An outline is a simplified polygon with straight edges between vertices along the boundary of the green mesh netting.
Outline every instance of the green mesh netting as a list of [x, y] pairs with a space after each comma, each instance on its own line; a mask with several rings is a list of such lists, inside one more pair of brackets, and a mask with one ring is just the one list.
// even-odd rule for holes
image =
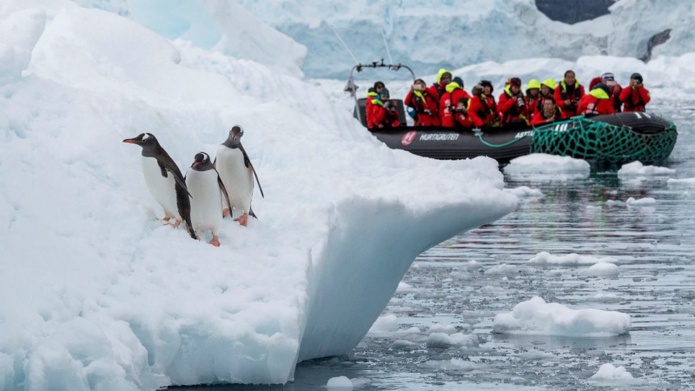
[[531, 146], [531, 153], [544, 153], [556, 155], [569, 156], [595, 162], [604, 165], [619, 165], [638, 160], [644, 164], [648, 165], [661, 163], [670, 155], [676, 143], [677, 133], [675, 125], [671, 123], [663, 132], [652, 134], [644, 134], [636, 132], [627, 127], [622, 127], [581, 117], [538, 127], [535, 129]]

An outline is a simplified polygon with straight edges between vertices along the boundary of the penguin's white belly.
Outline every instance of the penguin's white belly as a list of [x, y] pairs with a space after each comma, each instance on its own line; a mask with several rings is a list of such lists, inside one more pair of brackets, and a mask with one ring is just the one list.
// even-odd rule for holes
[[186, 184], [191, 196], [191, 222], [195, 230], [212, 230], [213, 234], [217, 236], [222, 218], [220, 207], [221, 199], [217, 177], [217, 173], [213, 170], [201, 171], [189, 170], [186, 176]]
[[218, 147], [216, 158], [216, 167], [228, 193], [232, 207], [242, 210], [247, 214], [250, 210], [251, 203], [254, 187], [252, 167], [245, 167], [243, 153], [237, 148], [229, 148], [225, 146]]
[[167, 177], [163, 177], [159, 166], [155, 158], [142, 156], [143, 171], [146, 184], [152, 195], [164, 210], [165, 216], [170, 217], [181, 218], [179, 214], [176, 200], [175, 181], [173, 174], [167, 171]]

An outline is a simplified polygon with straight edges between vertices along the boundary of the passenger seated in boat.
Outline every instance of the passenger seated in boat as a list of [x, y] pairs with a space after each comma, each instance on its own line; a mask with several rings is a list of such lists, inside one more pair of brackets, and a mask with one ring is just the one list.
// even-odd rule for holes
[[470, 95], [463, 89], [463, 81], [460, 77], [455, 77], [452, 82], [448, 83], [446, 87], [446, 92], [441, 96], [439, 104], [439, 114], [441, 118], [441, 123], [443, 127], [455, 127], [454, 111], [458, 101], [462, 98], [471, 99]]
[[441, 126], [441, 121], [439, 115], [437, 101], [433, 95], [436, 95], [436, 90], [433, 94], [434, 87], [428, 88], [426, 87], [426, 83], [421, 79], [417, 79], [411, 87], [411, 89], [406, 96], [404, 102], [405, 105], [412, 108], [415, 114], [415, 126], [422, 126], [426, 127], [433, 126]]
[[549, 78], [544, 80], [539, 84], [541, 84], [539, 98], [534, 108], [532, 108], [534, 112], [542, 111], [544, 106], [544, 101], [549, 97], [553, 97], [554, 90], [557, 86], [556, 80]]
[[526, 98], [528, 105], [528, 117], [530, 118], [536, 110], [540, 96], [540, 92], [541, 86], [540, 81], [534, 78], [529, 81], [526, 88]]
[[452, 75], [449, 71], [442, 67], [438, 72], [437, 79], [435, 83], [430, 87], [432, 89], [431, 92], [436, 92], [436, 96], [434, 97], [438, 104], [442, 96], [446, 91], [446, 85], [452, 81]]
[[367, 97], [366, 95], [365, 110], [366, 122], [368, 125], [369, 128], [371, 123], [371, 108], [373, 100], [377, 98], [377, 93], [374, 87], [370, 87], [368, 90]]
[[481, 80], [478, 85], [473, 87], [472, 92], [473, 93], [468, 111], [469, 115], [475, 126], [479, 128], [484, 127], [495, 127], [499, 126], [499, 117], [497, 113], [497, 105], [492, 93], [494, 89], [491, 82], [487, 80]]
[[643, 85], [643, 79], [640, 73], [633, 73], [630, 78], [629, 86], [626, 86], [622, 91], [619, 98], [624, 105], [623, 111], [628, 112], [634, 112], [645, 111], [646, 105], [651, 100], [649, 92]]
[[610, 95], [610, 89], [603, 83], [599, 83], [586, 95], [582, 97], [578, 105], [578, 109], [577, 110], [578, 114], [583, 114], [587, 116], [610, 114], [615, 113]]
[[622, 86], [616, 81], [615, 81], [613, 73], [608, 72], [601, 74], [601, 81], [609, 87], [610, 91], [611, 98], [615, 112], [617, 113], [622, 111], [622, 103], [620, 99], [620, 94], [622, 91]]
[[553, 97], [549, 96], [544, 99], [543, 107], [541, 110], [534, 112], [533, 117], [531, 121], [531, 126], [538, 126], [543, 125], [557, 121], [562, 120], [562, 114], [560, 108], [557, 106]]
[[579, 83], [576, 79], [575, 73], [571, 70], [567, 70], [562, 81], [556, 88], [554, 92], [554, 98], [558, 105], [562, 111], [563, 119], [569, 118], [577, 114], [578, 110], [577, 110], [579, 101], [585, 94], [584, 86]]
[[468, 114], [468, 109], [471, 101], [470, 97], [462, 97], [458, 99], [457, 104], [454, 110], [454, 117], [455, 123], [454, 127], [460, 129], [466, 129], [468, 130], [473, 128], [474, 124]]
[[381, 91], [378, 99], [373, 100], [371, 111], [372, 109], [371, 115], [372, 125], [369, 129], [381, 129], [386, 128], [399, 127], [401, 124], [399, 116], [395, 102], [390, 100], [389, 91], [384, 87]]
[[502, 126], [509, 125], [515, 123], [523, 122], [528, 126], [528, 103], [525, 97], [521, 91], [521, 79], [517, 77], [512, 77], [502, 93], [500, 94], [498, 108]]

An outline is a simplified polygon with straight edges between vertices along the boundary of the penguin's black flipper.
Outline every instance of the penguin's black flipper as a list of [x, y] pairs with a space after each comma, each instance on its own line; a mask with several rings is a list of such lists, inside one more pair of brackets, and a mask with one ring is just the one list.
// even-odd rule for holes
[[173, 175], [176, 182], [178, 186], [182, 187], [188, 196], [188, 197], [192, 198], [192, 196], [188, 190], [185, 182], [185, 178], [180, 173], [172, 172]]
[[175, 186], [177, 203], [177, 207], [180, 215], [184, 223], [189, 234], [194, 240], [198, 240], [198, 238], [193, 227], [191, 220], [190, 213], [191, 213], [190, 194], [185, 186], [181, 186], [178, 181]]
[[239, 145], [239, 149], [240, 149], [243, 155], [244, 159], [244, 163], [247, 168], [251, 168], [259, 188], [261, 194], [264, 199], [264, 194], [257, 174], [254, 167], [253, 166], [248, 155], [244, 149], [242, 145]]

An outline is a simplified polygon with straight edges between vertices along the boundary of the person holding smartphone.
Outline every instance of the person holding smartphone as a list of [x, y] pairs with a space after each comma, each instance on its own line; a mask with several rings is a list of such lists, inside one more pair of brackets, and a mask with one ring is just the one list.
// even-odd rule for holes
[[637, 73], [633, 73], [630, 78], [629, 86], [623, 88], [620, 94], [620, 100], [623, 104], [623, 112], [642, 112], [646, 110], [646, 105], [651, 100], [649, 90], [646, 89], [643, 84], [643, 78], [641, 74]]
[[412, 108], [415, 113], [415, 126], [440, 126], [441, 122], [437, 108], [436, 90], [433, 91], [434, 87], [428, 88], [423, 79], [416, 79], [410, 90], [406, 96], [404, 102], [405, 105]]

